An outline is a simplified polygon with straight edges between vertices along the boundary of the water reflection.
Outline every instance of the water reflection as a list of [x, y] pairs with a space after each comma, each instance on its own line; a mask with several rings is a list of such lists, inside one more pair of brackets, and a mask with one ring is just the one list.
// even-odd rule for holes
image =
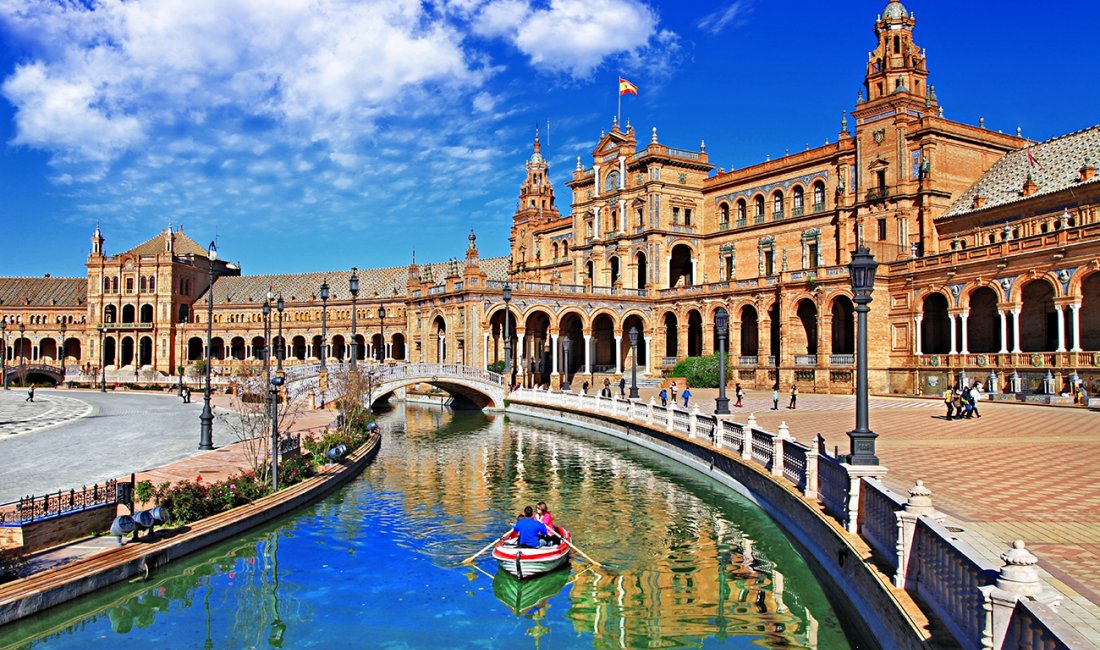
[[[438, 647], [443, 637], [447, 647], [671, 647], [755, 644], [764, 647], [844, 648], [850, 645], [828, 600], [793, 546], [761, 511], [723, 488], [656, 455], [576, 430], [527, 420], [426, 408], [399, 408], [386, 416], [388, 429], [380, 455], [359, 480], [313, 507], [239, 540], [167, 567], [146, 583], [122, 585], [2, 630], [1, 643], [83, 647], [90, 643], [146, 642], [162, 647]], [[550, 504], [556, 522], [572, 529], [575, 543], [603, 565], [595, 568], [576, 555], [570, 567], [522, 584], [496, 567], [486, 554], [474, 569], [460, 563], [507, 529], [523, 506], [541, 500]]]

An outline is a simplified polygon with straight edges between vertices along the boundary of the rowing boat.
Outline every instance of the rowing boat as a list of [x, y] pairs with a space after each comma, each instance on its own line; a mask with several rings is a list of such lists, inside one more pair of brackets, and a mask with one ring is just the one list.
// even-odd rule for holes
[[[518, 534], [513, 531], [504, 537], [494, 546], [492, 555], [504, 570], [522, 580], [551, 571], [569, 561], [570, 545], [555, 538], [551, 540], [551, 545], [532, 548], [518, 546]], [[555, 527], [565, 541], [569, 541], [571, 537], [569, 531]]]

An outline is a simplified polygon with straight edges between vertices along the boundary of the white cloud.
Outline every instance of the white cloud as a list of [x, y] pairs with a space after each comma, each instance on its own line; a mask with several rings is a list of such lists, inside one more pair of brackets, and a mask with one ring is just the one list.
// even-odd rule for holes
[[737, 0], [701, 18], [697, 25], [700, 30], [716, 35], [722, 32], [730, 25], [739, 26], [745, 22], [745, 18], [752, 10], [751, 2], [747, 0]]

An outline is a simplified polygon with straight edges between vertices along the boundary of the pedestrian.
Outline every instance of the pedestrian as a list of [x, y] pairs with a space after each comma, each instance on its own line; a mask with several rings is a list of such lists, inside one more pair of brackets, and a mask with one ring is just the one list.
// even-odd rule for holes
[[682, 397], [684, 402], [684, 407], [686, 408], [688, 407], [690, 398], [692, 394], [691, 394], [690, 388], [686, 386], [682, 393]]
[[601, 393], [602, 396], [610, 398], [612, 395], [611, 383], [609, 379], [605, 378], [604, 380], [603, 389]]
[[943, 395], [943, 399], [947, 409], [946, 420], [950, 421], [953, 420], [954, 408], [954, 397], [952, 388], [944, 389]]
[[677, 399], [677, 384], [674, 380], [670, 387], [670, 395], [672, 403], [675, 404]]
[[35, 387], [32, 383], [29, 388], [28, 392], [28, 396], [25, 401], [33, 403], [34, 401]]
[[736, 400], [735, 407], [743, 407], [744, 392], [742, 386], [738, 381], [735, 388], [735, 394]]
[[185, 396], [184, 402], [189, 404], [190, 402], [191, 404], [191, 398], [192, 392], [191, 390], [188, 386], [184, 391], [184, 398]]
[[626, 382], [625, 377], [621, 377], [619, 383], [620, 393], [621, 397], [626, 398]]
[[778, 410], [779, 392], [779, 387], [778, 383], [773, 386], [773, 394], [772, 392], [773, 408], [770, 410]]
[[659, 393], [659, 397], [661, 401], [661, 407], [667, 407], [668, 399], [668, 394], [665, 388], [662, 388]]
[[791, 386], [790, 399], [787, 409], [796, 409], [797, 405], [798, 389], [796, 384], [792, 382]]
[[974, 396], [969, 385], [964, 385], [961, 396], [966, 419], [972, 419], [976, 409], [975, 405]]
[[589, 385], [589, 381], [585, 380], [582, 385], [582, 390], [583, 394], [587, 395], [588, 393]]
[[976, 381], [973, 386], [971, 391], [972, 401], [972, 407], [974, 416], [980, 418], [981, 416], [978, 407], [978, 402], [980, 402], [982, 398], [981, 382]]

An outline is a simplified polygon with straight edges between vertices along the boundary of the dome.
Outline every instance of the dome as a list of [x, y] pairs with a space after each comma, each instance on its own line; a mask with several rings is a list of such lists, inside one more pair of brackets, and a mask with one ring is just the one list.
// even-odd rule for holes
[[530, 158], [528, 162], [530, 164], [543, 164], [546, 162], [540, 152], [535, 151]]
[[908, 18], [909, 16], [908, 12], [905, 7], [901, 4], [900, 0], [891, 0], [883, 12], [882, 17], [883, 20], [894, 20]]

